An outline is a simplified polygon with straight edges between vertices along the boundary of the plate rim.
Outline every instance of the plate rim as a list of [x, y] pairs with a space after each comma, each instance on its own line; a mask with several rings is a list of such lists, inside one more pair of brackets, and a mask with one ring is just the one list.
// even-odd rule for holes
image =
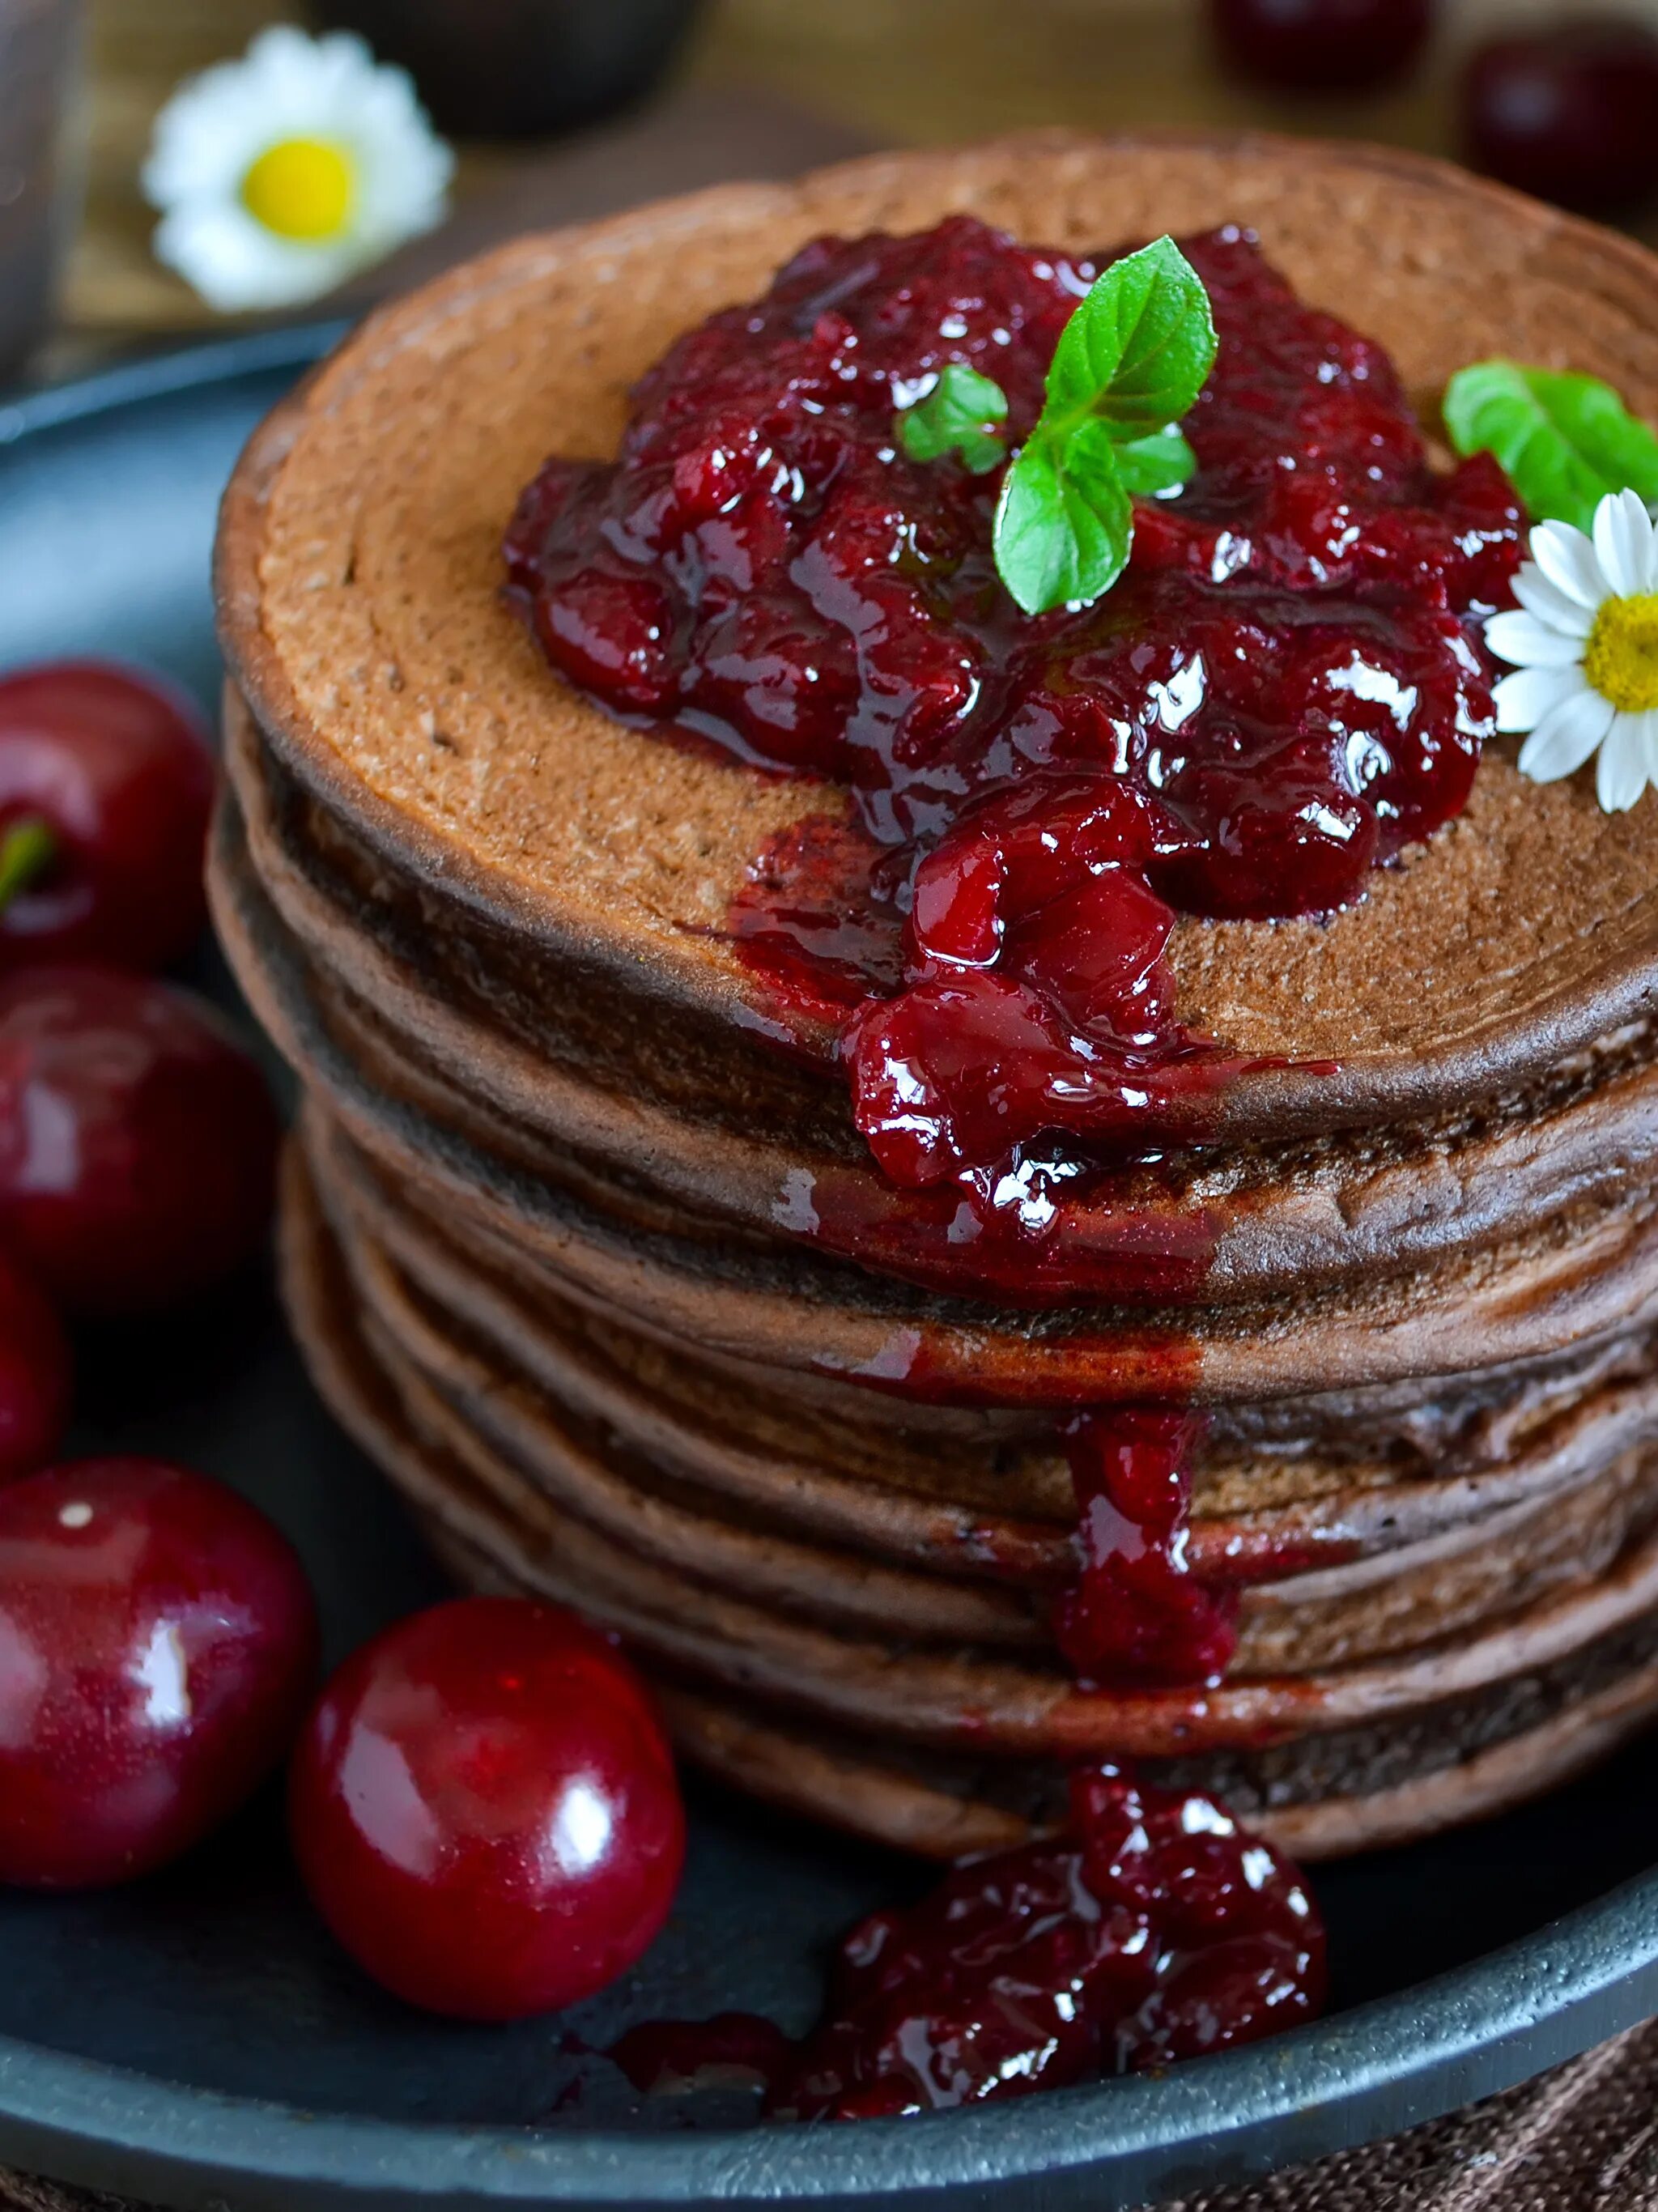
[[[542, 2203], [604, 2212], [700, 2203], [874, 2207], [920, 2193], [972, 2195], [975, 2203], [1040, 2185], [1043, 2204], [1108, 2212], [1194, 2187], [1236, 2181], [1384, 2136], [1516, 2084], [1658, 2013], [1658, 1866], [1570, 1913], [1471, 1962], [1266, 2043], [1149, 2076], [1111, 2081], [969, 2111], [809, 2130], [810, 2161], [799, 2130], [647, 2132], [459, 2126], [365, 2118], [226, 2094], [0, 2035], [0, 2158], [69, 2182], [187, 2207], [225, 2204], [292, 2212], [298, 2191], [307, 2204], [395, 2208]], [[352, 326], [348, 318], [274, 325], [141, 356], [70, 380], [0, 394], [0, 465], [37, 440], [186, 392], [310, 368]]]
[[[1264, 2043], [1149, 2076], [1127, 2077], [966, 2111], [835, 2127], [649, 2133], [442, 2124], [359, 2118], [197, 2089], [9, 2038], [0, 2038], [0, 2156], [78, 2185], [131, 2193], [140, 2186], [178, 2208], [234, 2203], [255, 2212], [306, 2204], [495, 2212], [503, 2205], [538, 2203], [604, 2212], [692, 2204], [883, 2208], [926, 2191], [981, 2203], [1040, 2183], [1043, 2205], [1116, 2212], [1198, 2185], [1219, 2186], [1382, 2136], [1512, 2086], [1649, 2018], [1658, 2007], [1658, 1868], [1532, 1935], [1420, 1984]], [[1298, 2132], [1292, 2159], [1282, 2156], [1285, 2123]]]

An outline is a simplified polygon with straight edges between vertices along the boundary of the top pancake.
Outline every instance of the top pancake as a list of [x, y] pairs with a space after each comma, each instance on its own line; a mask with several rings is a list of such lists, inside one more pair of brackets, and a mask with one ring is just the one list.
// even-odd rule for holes
[[[768, 780], [620, 726], [556, 678], [501, 596], [501, 536], [519, 492], [549, 452], [604, 457], [615, 450], [630, 385], [682, 329], [764, 287], [775, 266], [815, 234], [922, 228], [958, 208], [1061, 248], [1242, 222], [1306, 296], [1386, 343], [1427, 416], [1450, 373], [1490, 353], [1605, 375], [1639, 412], [1658, 416], [1658, 261], [1629, 242], [1415, 157], [1253, 137], [1041, 138], [859, 162], [786, 186], [727, 186], [595, 225], [521, 240], [458, 270], [373, 319], [255, 434], [228, 493], [218, 553], [222, 633], [235, 678], [288, 769], [427, 895], [437, 927], [510, 933], [574, 963], [627, 1000], [668, 1000], [718, 1024], [746, 1054], [757, 987], [716, 932], [748, 862], [769, 831], [827, 803], [823, 785]], [[1444, 1109], [1522, 1085], [1580, 1044], [1643, 1015], [1658, 979], [1658, 799], [1613, 817], [1599, 811], [1588, 775], [1543, 787], [1520, 780], [1509, 753], [1487, 757], [1466, 816], [1372, 881], [1367, 899], [1327, 922], [1182, 923], [1172, 947], [1181, 1016], [1248, 1054], [1339, 1063], [1338, 1073], [1267, 1069], [1222, 1094], [1218, 1112], [1227, 1133], [1357, 1123]]]

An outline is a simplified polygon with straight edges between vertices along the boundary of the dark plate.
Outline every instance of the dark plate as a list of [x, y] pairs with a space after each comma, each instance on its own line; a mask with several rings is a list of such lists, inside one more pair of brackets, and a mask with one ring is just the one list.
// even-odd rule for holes
[[[1115, 2082], [937, 2118], [801, 2131], [735, 2127], [732, 2107], [641, 2102], [603, 2062], [580, 2055], [641, 2017], [754, 2007], [799, 2028], [812, 2015], [823, 1948], [841, 1925], [916, 1881], [914, 1869], [709, 1794], [698, 1794], [689, 1876], [672, 1924], [637, 1975], [569, 2017], [497, 2031], [450, 2026], [405, 2011], [356, 1976], [308, 1916], [285, 1860], [274, 1792], [188, 1864], [132, 1890], [63, 1901], [0, 1895], [0, 2160], [178, 2206], [546, 2203], [647, 2206], [706, 2200], [874, 2204], [918, 2190], [956, 2203], [1123, 2206], [1294, 2161], [1427, 2118], [1538, 2070], [1658, 2010], [1658, 1786], [1649, 1751], [1641, 1747], [1548, 1803], [1439, 1842], [1326, 1871], [1317, 1882], [1332, 1925], [1336, 2009], [1323, 2025], [1158, 2079]], [[242, 438], [326, 336], [309, 330], [234, 341], [0, 406], [0, 663], [89, 649], [158, 664], [210, 702], [217, 679], [206, 577], [216, 497]], [[271, 1510], [307, 1555], [335, 1652], [439, 1589], [383, 1484], [319, 1411], [260, 1282], [162, 1329], [112, 1334], [85, 1348], [79, 1446], [163, 1451], [232, 1479]]]

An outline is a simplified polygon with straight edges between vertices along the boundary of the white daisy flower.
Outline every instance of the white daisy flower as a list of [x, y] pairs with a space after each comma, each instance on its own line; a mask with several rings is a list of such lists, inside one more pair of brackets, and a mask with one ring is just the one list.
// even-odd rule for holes
[[161, 213], [154, 251], [220, 312], [283, 307], [314, 299], [443, 218], [454, 160], [432, 129], [404, 70], [377, 64], [363, 40], [343, 32], [313, 39], [293, 27], [273, 27], [257, 35], [241, 60], [217, 64], [184, 82], [158, 116], [142, 179], [146, 196]]
[[1494, 615], [1485, 625], [1485, 640], [1493, 653], [1518, 670], [1500, 680], [1494, 691], [1499, 731], [1528, 733], [1517, 761], [1521, 772], [1540, 782], [1565, 778], [1597, 753], [1596, 789], [1600, 805], [1609, 813], [1633, 807], [1649, 782], [1658, 787], [1658, 533], [1643, 501], [1631, 489], [1602, 497], [1588, 533], [1558, 520], [1540, 523], [1530, 533], [1531, 560], [1521, 565], [1513, 585], [1519, 609]]

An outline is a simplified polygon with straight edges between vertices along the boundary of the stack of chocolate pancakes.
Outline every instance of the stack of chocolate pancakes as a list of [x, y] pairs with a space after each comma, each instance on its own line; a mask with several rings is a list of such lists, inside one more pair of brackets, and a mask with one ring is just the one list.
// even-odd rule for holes
[[[1041, 140], [864, 162], [794, 185], [731, 188], [504, 248], [376, 316], [256, 434], [227, 496], [218, 556], [230, 774], [211, 868], [220, 932], [255, 1010], [303, 1081], [282, 1222], [285, 1295], [317, 1382], [469, 1583], [544, 1592], [616, 1629], [653, 1677], [688, 1755], [772, 1801], [939, 1856], [1009, 1842], [1056, 1814], [1066, 1761], [1114, 1754], [1224, 1792], [1239, 1812], [1309, 1857], [1391, 1842], [1516, 1801], [1595, 1758], [1658, 1710], [1658, 1099], [1651, 1002], [1658, 975], [1658, 799], [1607, 817], [1585, 777], [1541, 787], [1519, 778], [1507, 740], [1487, 745], [1467, 807], [1332, 917], [1180, 922], [1168, 948], [1181, 1020], [1224, 1042], [1235, 1065], [1153, 1161], [1098, 1170], [1017, 1255], [962, 1236], [950, 1206], [887, 1181], [856, 1127], [834, 1046], [788, 1029], [727, 922], [758, 853], [845, 795], [629, 726], [559, 681], [503, 588], [502, 530], [546, 453], [612, 453], [635, 383], [677, 331], [764, 289], [775, 266], [817, 234], [920, 230], [956, 209], [1058, 246], [1247, 224], [1303, 295], [1382, 340], [1424, 414], [1455, 368], [1491, 353], [1599, 373], [1658, 415], [1658, 271], [1637, 248], [1429, 163], [1263, 140]], [[1074, 1668], [1056, 1627], [1077, 1585], [1078, 1425], [1122, 1420], [1171, 1445], [1189, 1480], [1189, 1524], [1163, 1544], [1222, 1630], [1203, 1680]]]

